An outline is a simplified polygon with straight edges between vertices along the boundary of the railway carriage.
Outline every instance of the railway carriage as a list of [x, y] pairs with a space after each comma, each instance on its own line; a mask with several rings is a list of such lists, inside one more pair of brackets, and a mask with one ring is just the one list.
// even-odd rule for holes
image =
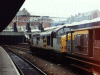
[[87, 58], [95, 60], [100, 61], [100, 56], [99, 58], [100, 54], [100, 26], [95, 26], [93, 27], [85, 28], [76, 30], [74, 31], [70, 31], [66, 32], [66, 37], [67, 41], [66, 45], [67, 44], [66, 48], [67, 46], [67, 54], [70, 54], [75, 55], [81, 57]]
[[66, 55], [78, 56], [79, 57], [90, 59], [98, 61], [100, 61], [100, 17], [99, 19], [93, 20], [87, 23], [86, 22], [81, 24], [79, 25], [81, 26], [73, 26], [69, 28], [71, 28], [75, 27], [75, 30], [71, 30], [66, 32], [66, 36], [63, 36], [63, 38], [66, 38], [66, 52], [65, 50]]

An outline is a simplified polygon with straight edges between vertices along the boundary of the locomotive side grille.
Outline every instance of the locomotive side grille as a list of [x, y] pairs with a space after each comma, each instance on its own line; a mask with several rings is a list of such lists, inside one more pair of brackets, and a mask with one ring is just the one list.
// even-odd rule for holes
[[61, 50], [62, 52], [66, 52], [66, 35], [62, 36], [60, 40], [61, 42]]

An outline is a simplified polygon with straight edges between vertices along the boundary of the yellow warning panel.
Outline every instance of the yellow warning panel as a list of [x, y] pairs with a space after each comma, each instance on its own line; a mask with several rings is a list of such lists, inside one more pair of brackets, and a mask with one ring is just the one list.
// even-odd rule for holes
[[66, 41], [66, 35], [65, 35], [61, 37], [61, 52], [66, 52], [67, 51], [66, 48], [67, 44]]

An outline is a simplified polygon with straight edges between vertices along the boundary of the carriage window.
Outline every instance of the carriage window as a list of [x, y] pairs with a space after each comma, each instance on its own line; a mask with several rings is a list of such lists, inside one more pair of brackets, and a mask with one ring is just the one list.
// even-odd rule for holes
[[100, 29], [96, 29], [95, 32], [95, 40], [100, 40]]
[[50, 36], [47, 36], [47, 45], [50, 45]]

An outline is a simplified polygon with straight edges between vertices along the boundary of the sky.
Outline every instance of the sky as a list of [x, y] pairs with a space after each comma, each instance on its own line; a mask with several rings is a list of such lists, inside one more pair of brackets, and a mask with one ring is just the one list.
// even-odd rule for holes
[[71, 15], [75, 16], [75, 14], [89, 12], [89, 11], [98, 10], [100, 11], [100, 0], [26, 0], [23, 4], [21, 8], [19, 9], [22, 10], [24, 8], [32, 15], [46, 16], [55, 17], [70, 17]]

